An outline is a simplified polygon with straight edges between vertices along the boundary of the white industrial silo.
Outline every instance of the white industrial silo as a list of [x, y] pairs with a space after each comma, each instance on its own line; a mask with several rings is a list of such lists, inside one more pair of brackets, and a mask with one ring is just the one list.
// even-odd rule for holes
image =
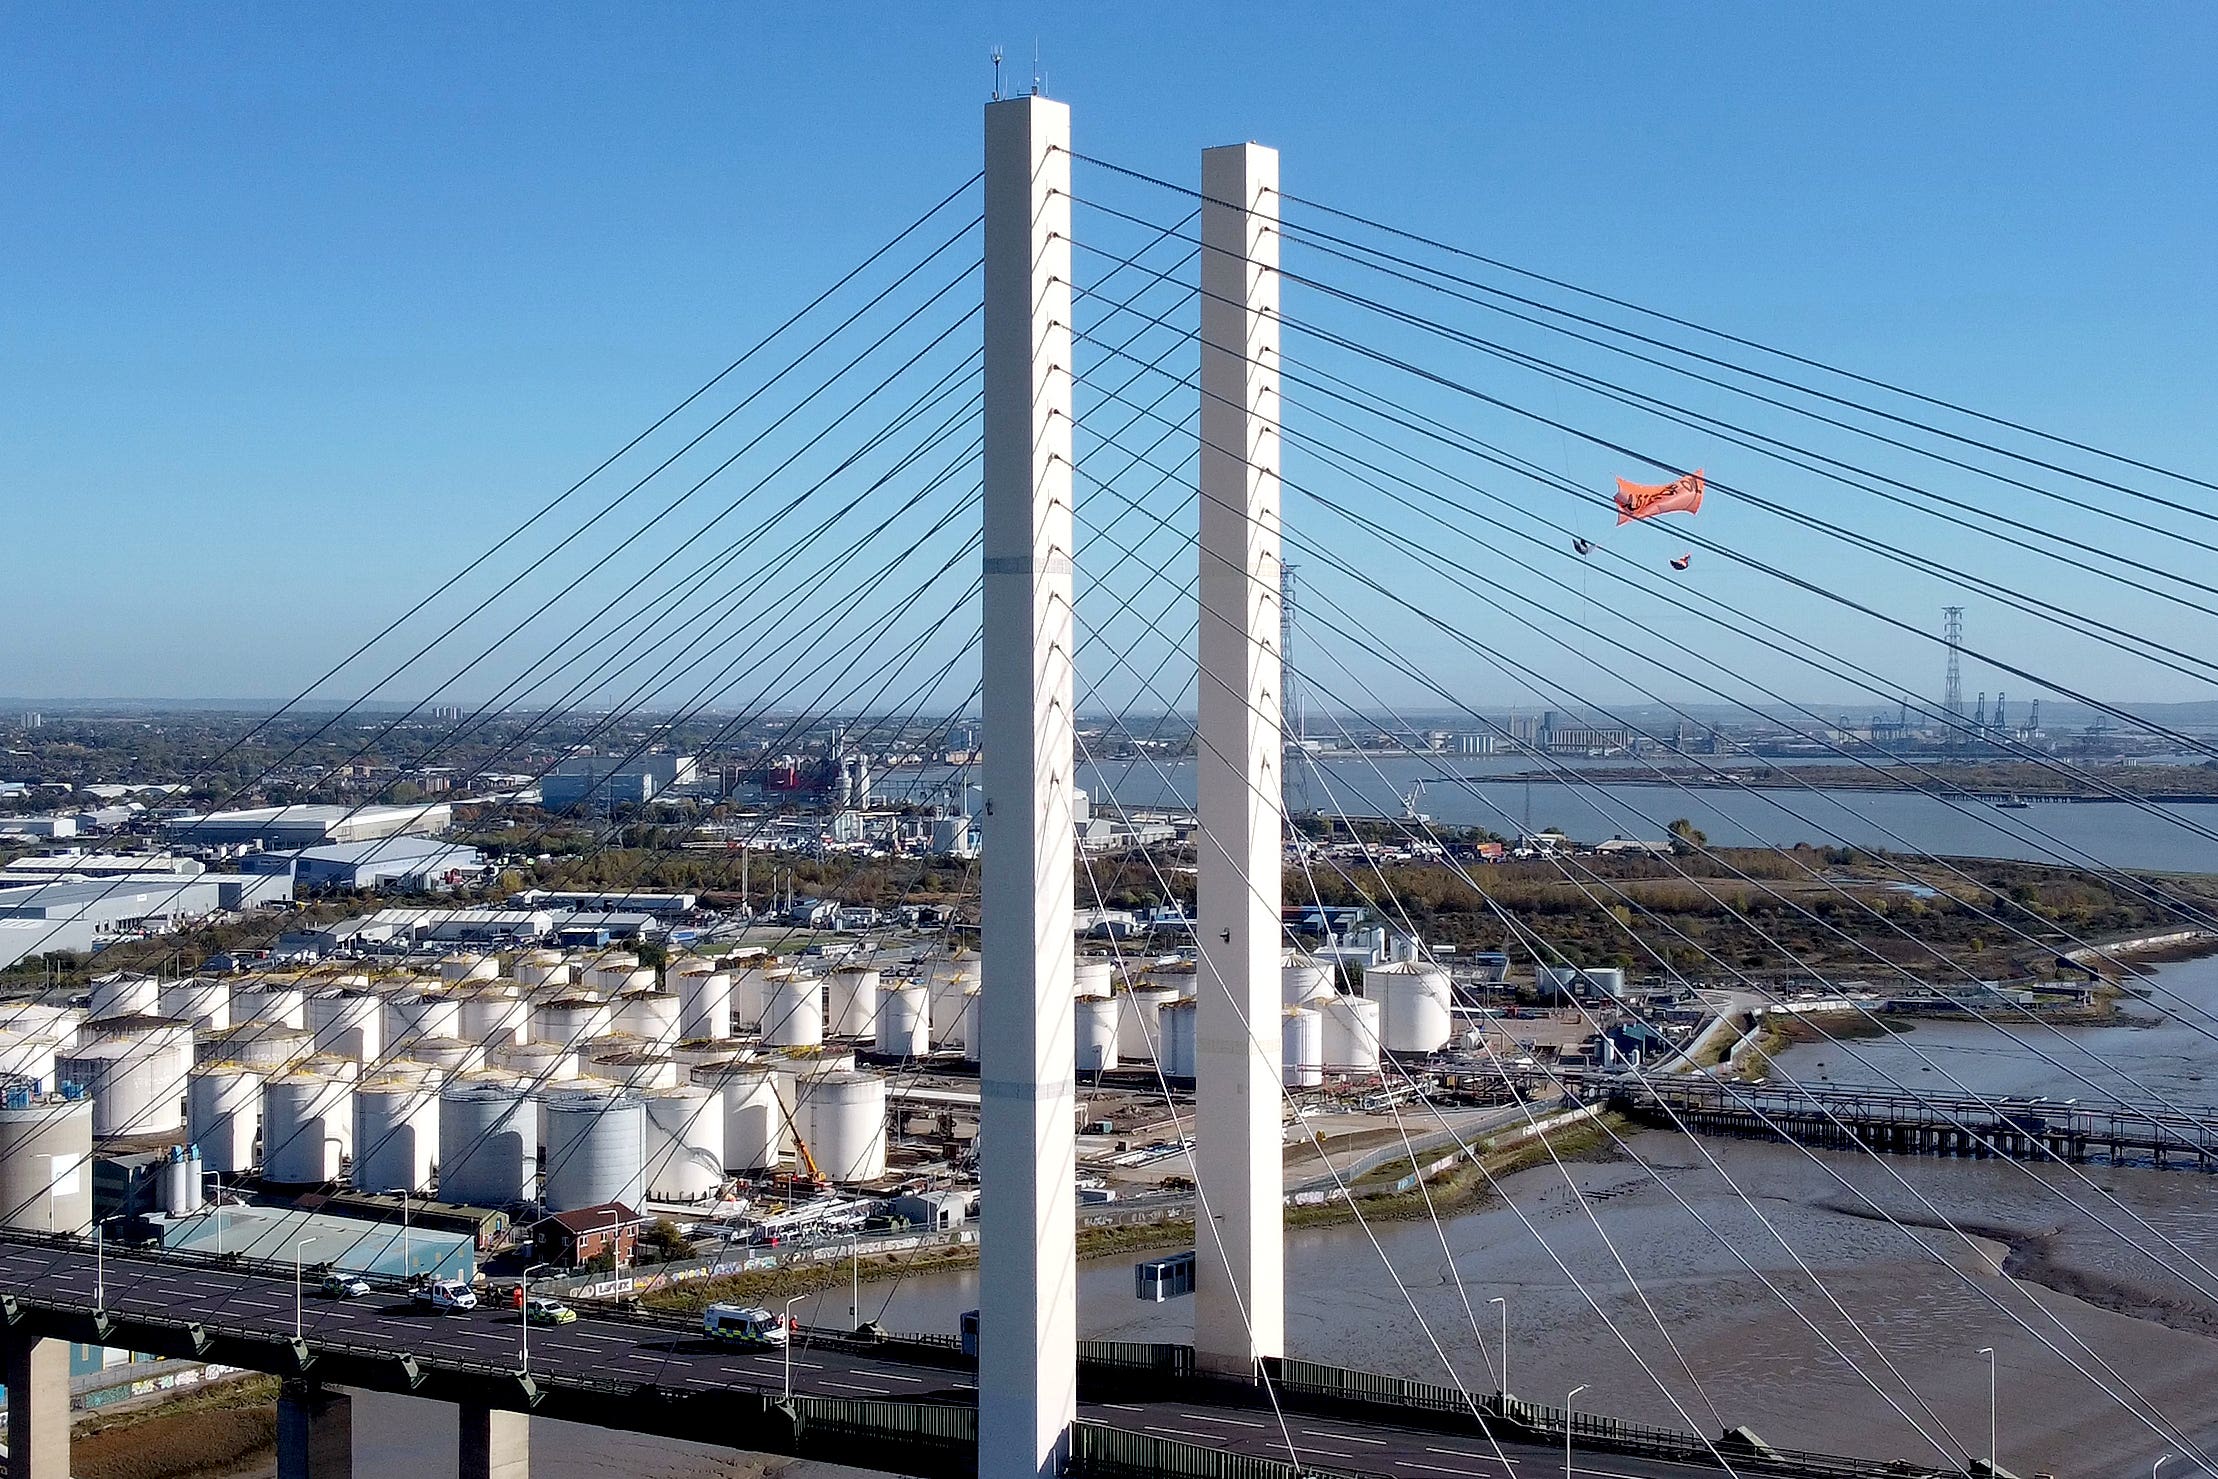
[[63, 1002], [32, 1001], [12, 1003], [0, 1008], [0, 1029], [18, 1037], [51, 1039], [56, 1045], [57, 1051], [66, 1052], [81, 1040], [97, 1034], [86, 1027], [88, 1013]]
[[491, 954], [459, 953], [442, 958], [438, 968], [440, 980], [452, 984], [496, 979], [501, 972], [498, 957]]
[[765, 1065], [734, 1060], [723, 1063], [698, 1065], [691, 1071], [692, 1082], [721, 1096], [726, 1169], [737, 1174], [752, 1175], [775, 1171], [788, 1146], [787, 1112], [780, 1091], [780, 1077], [791, 1078]]
[[929, 1001], [926, 987], [916, 982], [898, 982], [882, 987], [877, 1023], [875, 1049], [880, 1056], [906, 1058], [921, 1057], [930, 1051]]
[[304, 1008], [304, 1021], [317, 1053], [350, 1059], [358, 1063], [372, 1063], [382, 1055], [384, 1041], [383, 1026], [384, 1004], [382, 998], [365, 988], [324, 991], [310, 997]]
[[657, 984], [656, 973], [652, 968], [642, 966], [637, 955], [627, 951], [605, 951], [588, 959], [581, 974], [581, 983], [588, 989], [612, 997], [627, 991], [653, 989]]
[[681, 1041], [712, 1041], [728, 1038], [732, 1032], [732, 977], [709, 960], [690, 958], [673, 966], [665, 975], [679, 997], [678, 1035]]
[[552, 1093], [546, 1100], [547, 1137], [543, 1199], [552, 1212], [566, 1211], [618, 1201], [636, 1210], [645, 1204], [646, 1111], [640, 1096], [614, 1087], [599, 1090], [571, 1089]]
[[658, 1200], [693, 1202], [712, 1198], [725, 1180], [725, 1123], [720, 1094], [688, 1082], [646, 1095], [648, 1195]]
[[189, 1027], [153, 1018], [115, 1018], [94, 1023], [100, 1035], [56, 1059], [55, 1073], [59, 1083], [79, 1085], [94, 1101], [93, 1132], [97, 1137], [164, 1135], [183, 1129], [184, 1079], [192, 1064], [193, 1036]]
[[1282, 1002], [1288, 1006], [1302, 1006], [1336, 994], [1333, 966], [1301, 952], [1287, 951], [1282, 966]]
[[572, 965], [560, 951], [538, 950], [519, 955], [514, 966], [514, 974], [519, 983], [527, 988], [570, 984], [573, 978]]
[[370, 1079], [355, 1087], [352, 1180], [357, 1191], [374, 1194], [398, 1191], [425, 1193], [432, 1187], [439, 1144], [440, 1083], [435, 1075], [393, 1070]]
[[578, 1048], [610, 1034], [613, 1012], [608, 1003], [592, 996], [569, 994], [535, 1005], [532, 1012], [530, 1033], [532, 1040]]
[[1074, 964], [1074, 995], [1080, 998], [1106, 998], [1111, 994], [1114, 978], [1114, 964], [1111, 959], [1101, 956], [1080, 956]]
[[387, 997], [383, 1028], [388, 1053], [404, 1053], [416, 1043], [428, 1039], [455, 1038], [462, 1036], [462, 1012], [460, 998], [443, 989], [423, 990], [410, 989]]
[[774, 972], [791, 968], [781, 966], [775, 957], [761, 956], [735, 971], [732, 980], [731, 1019], [734, 1033], [752, 1031], [760, 1021], [769, 990], [769, 981]]
[[577, 1049], [554, 1043], [526, 1042], [518, 1044], [490, 1049], [487, 1056], [490, 1067], [512, 1073], [535, 1085], [567, 1083], [579, 1077], [582, 1071], [582, 1056]]
[[461, 1001], [460, 1037], [488, 1048], [516, 1043], [528, 1036], [532, 1006], [527, 995], [512, 981], [492, 981], [466, 990]]
[[56, 1064], [61, 1049], [53, 1038], [12, 1033], [0, 1033], [0, 1080], [35, 1085], [38, 1090], [48, 1092], [57, 1091]]
[[1192, 1080], [1198, 1071], [1198, 1002], [1183, 998], [1164, 1004], [1158, 1018], [1162, 1072], [1168, 1078], [1176, 1080]]
[[760, 1036], [763, 1044], [776, 1046], [807, 1046], [821, 1043], [824, 1035], [823, 981], [815, 976], [796, 971], [770, 978], [760, 1024]]
[[264, 1023], [242, 1022], [227, 1029], [195, 1038], [195, 1060], [202, 1063], [224, 1062], [251, 1065], [271, 1072], [290, 1067], [317, 1056], [314, 1035], [306, 1029], [295, 1029]]
[[160, 987], [158, 1012], [161, 1016], [189, 1024], [198, 1032], [220, 1031], [230, 1026], [231, 1018], [231, 984], [224, 979], [193, 977], [164, 982]]
[[190, 1071], [186, 1087], [188, 1141], [200, 1148], [207, 1171], [233, 1176], [253, 1168], [255, 1138], [260, 1124], [263, 1086], [266, 1075], [260, 1070], [236, 1064], [205, 1064]]
[[1191, 1000], [1198, 998], [1199, 975], [1197, 963], [1190, 961], [1178, 961], [1148, 967], [1145, 978], [1150, 986], [1174, 990], [1179, 998]]
[[849, 1071], [813, 1074], [799, 1081], [797, 1113], [802, 1135], [821, 1172], [834, 1182], [847, 1183], [876, 1180], [886, 1173], [886, 1082], [874, 1073]]
[[616, 1033], [627, 1035], [653, 1048], [665, 1049], [679, 1039], [680, 1000], [675, 994], [652, 987], [625, 991], [614, 1002], [613, 1028]]
[[232, 995], [231, 1016], [234, 1023], [264, 1023], [295, 1029], [304, 1028], [306, 994], [298, 985], [282, 982], [264, 982], [258, 986], [235, 989]]
[[486, 1058], [487, 1050], [481, 1043], [460, 1038], [444, 1037], [427, 1037], [416, 1040], [406, 1047], [405, 1055], [408, 1060], [432, 1069], [442, 1078], [458, 1076], [480, 1070], [487, 1066]]
[[1367, 968], [1364, 972], [1364, 997], [1377, 1001], [1381, 1009], [1381, 1043], [1387, 1052], [1401, 1054], [1427, 1054], [1446, 1047], [1452, 1032], [1452, 995], [1448, 974], [1437, 967], [1413, 960]]
[[1162, 1036], [1160, 1014], [1165, 1007], [1179, 999], [1175, 990], [1141, 985], [1124, 994], [1125, 1006], [1119, 1025], [1119, 1052], [1121, 1061], [1128, 1064], [1144, 1065], [1157, 1062]]
[[352, 1083], [319, 1062], [271, 1078], [264, 1086], [262, 1174], [266, 1181], [287, 1185], [312, 1185], [336, 1180], [351, 1149], [353, 1128]]
[[540, 1142], [536, 1104], [524, 1082], [510, 1075], [487, 1073], [450, 1083], [440, 1091], [438, 1130], [438, 1196], [451, 1203], [499, 1207], [531, 1197], [535, 1188]]
[[582, 1070], [589, 1077], [630, 1090], [642, 1092], [671, 1086], [679, 1080], [675, 1061], [667, 1055], [626, 1039], [613, 1039], [601, 1049], [589, 1052], [583, 1056]]
[[94, 1021], [118, 1018], [153, 1016], [158, 1014], [160, 1002], [160, 982], [154, 977], [119, 971], [96, 979], [90, 985], [88, 1015]]
[[1315, 1088], [1323, 1083], [1323, 1017], [1317, 1009], [1305, 1006], [1284, 1008], [1282, 1032], [1282, 1083], [1289, 1088]]
[[826, 1034], [846, 1038], [875, 1038], [880, 999], [881, 972], [867, 968], [844, 968], [832, 972], [826, 980]]
[[1119, 1065], [1118, 1045], [1122, 1003], [1115, 995], [1078, 997], [1074, 1002], [1075, 1018], [1076, 1070], [1082, 1074], [1115, 1070]]
[[95, 1107], [90, 1101], [30, 1096], [0, 1105], [0, 1225], [47, 1233], [81, 1235], [90, 1230], [93, 1221], [92, 1158]]
[[1319, 1003], [1325, 1071], [1332, 1073], [1365, 1074], [1378, 1072], [1381, 1060], [1381, 1006], [1378, 1001], [1350, 995], [1337, 995]]

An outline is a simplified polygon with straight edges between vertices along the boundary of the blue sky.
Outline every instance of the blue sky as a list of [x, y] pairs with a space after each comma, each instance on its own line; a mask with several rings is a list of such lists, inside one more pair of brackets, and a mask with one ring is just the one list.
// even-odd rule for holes
[[[0, 24], [11, 80], [1, 92], [0, 504], [17, 579], [0, 638], [0, 694], [41, 700], [282, 698], [575, 478], [902, 221], [974, 170], [991, 44], [1023, 79], [1036, 41], [1049, 92], [1071, 102], [1081, 149], [1184, 180], [1201, 145], [1252, 137], [1281, 147], [1288, 189], [2206, 476], [2218, 410], [2218, 211], [2207, 69], [2218, 21], [2204, 6], [1180, 6], [646, 6], [9, 8]], [[2191, 683], [2015, 627], [1968, 601], [1998, 652], [2124, 699], [2206, 697]], [[1998, 551], [1985, 569], [2174, 640], [2208, 640], [2173, 614]], [[1814, 572], [1927, 620], [1944, 584], [1841, 560]], [[1724, 510], [1719, 533], [1789, 559], [1802, 545]], [[1875, 630], [1843, 641], [1920, 673], [1938, 662]], [[1605, 485], [1611, 459], [1541, 440], [1567, 474]], [[1490, 703], [1521, 698], [1446, 650], [1432, 655]], [[1934, 532], [1876, 510], [1867, 525], [1942, 550]], [[1780, 668], [1777, 681], [1818, 697], [1840, 688]]]

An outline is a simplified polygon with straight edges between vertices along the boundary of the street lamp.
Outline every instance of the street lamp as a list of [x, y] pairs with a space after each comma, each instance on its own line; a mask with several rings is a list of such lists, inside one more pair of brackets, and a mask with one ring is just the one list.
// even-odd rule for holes
[[1564, 1412], [1565, 1422], [1565, 1479], [1572, 1479], [1572, 1448], [1574, 1423], [1571, 1402], [1582, 1392], [1588, 1389], [1588, 1384], [1581, 1384], [1570, 1389], [1567, 1394]]
[[95, 1222], [94, 1236], [96, 1256], [96, 1272], [95, 1301], [96, 1311], [105, 1311], [104, 1288], [104, 1233], [105, 1219]]
[[1506, 1402], [1510, 1389], [1508, 1379], [1508, 1313], [1506, 1297], [1494, 1297], [1487, 1302], [1500, 1306], [1501, 1329], [1500, 1340], [1500, 1355], [1498, 1369], [1498, 1380], [1502, 1395]]
[[783, 1370], [783, 1393], [785, 1401], [790, 1402], [792, 1395], [792, 1355], [793, 1329], [792, 1310], [795, 1305], [810, 1297], [806, 1294], [795, 1296], [784, 1303], [785, 1336]]
[[399, 1196], [401, 1208], [403, 1256], [403, 1269], [404, 1277], [412, 1276], [413, 1272], [409, 1236], [409, 1223], [408, 1188], [402, 1187], [391, 1190], [386, 1194]]
[[301, 1248], [318, 1240], [312, 1236], [296, 1240], [293, 1244], [295, 1271], [294, 1283], [295, 1305], [295, 1340], [303, 1338], [302, 1296], [302, 1269]]
[[1989, 1472], [1990, 1479], [1998, 1472], [1996, 1381], [1996, 1351], [1993, 1347], [1980, 1348], [1977, 1353], [1987, 1357], [1989, 1368]]
[[519, 1280], [520, 1350], [520, 1371], [528, 1376], [528, 1353], [529, 1307], [528, 1282], [532, 1274], [553, 1267], [552, 1263], [541, 1263], [524, 1268]]

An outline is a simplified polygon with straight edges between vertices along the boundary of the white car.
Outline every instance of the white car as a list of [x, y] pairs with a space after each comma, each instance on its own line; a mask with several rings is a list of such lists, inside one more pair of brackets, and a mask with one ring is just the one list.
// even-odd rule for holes
[[474, 1310], [478, 1305], [477, 1296], [470, 1286], [458, 1280], [440, 1279], [418, 1286], [413, 1292], [412, 1297], [414, 1304], [443, 1313], [451, 1310], [464, 1311]]

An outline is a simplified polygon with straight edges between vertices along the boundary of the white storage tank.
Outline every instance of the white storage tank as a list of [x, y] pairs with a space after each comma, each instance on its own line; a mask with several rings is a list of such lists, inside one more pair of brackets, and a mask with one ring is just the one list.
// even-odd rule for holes
[[774, 1046], [811, 1046], [822, 1042], [824, 1034], [823, 984], [820, 978], [800, 972], [789, 972], [769, 980], [760, 1025], [762, 1043]]
[[657, 983], [653, 968], [643, 967], [635, 954], [624, 951], [607, 951], [590, 958], [586, 963], [580, 977], [581, 982], [587, 989], [608, 996], [614, 996], [629, 990], [654, 988]]
[[699, 1065], [691, 1071], [692, 1082], [721, 1095], [726, 1168], [735, 1174], [752, 1175], [776, 1170], [789, 1145], [785, 1101], [780, 1091], [780, 1077], [791, 1078], [763, 1064], [735, 1060], [723, 1063]]
[[41, 1092], [57, 1092], [56, 1066], [60, 1048], [54, 1038], [6, 1033], [0, 1035], [0, 1081], [34, 1084]]
[[554, 1092], [546, 1100], [547, 1137], [543, 1199], [551, 1211], [560, 1212], [618, 1201], [637, 1211], [645, 1202], [646, 1111], [642, 1098], [625, 1090], [611, 1088], [603, 1090], [572, 1089]]
[[876, 1180], [886, 1173], [886, 1093], [884, 1080], [872, 1073], [850, 1071], [813, 1074], [799, 1081], [797, 1110], [801, 1132], [822, 1174], [838, 1184]]
[[192, 1065], [193, 1035], [188, 1027], [152, 1018], [117, 1018], [98, 1022], [99, 1036], [56, 1058], [55, 1074], [59, 1082], [78, 1084], [94, 1101], [93, 1132], [97, 1137], [167, 1135], [184, 1128], [184, 1078]]
[[159, 1013], [161, 984], [156, 978], [132, 973], [114, 973], [94, 980], [90, 985], [88, 1015], [91, 1020], [153, 1016]]
[[931, 972], [925, 978], [930, 1004], [931, 1034], [934, 1044], [950, 1047], [960, 1046], [964, 1040], [961, 1020], [972, 991], [979, 985], [979, 979], [974, 971], [956, 969], [946, 962], [927, 963]]
[[84, 1235], [93, 1222], [92, 1156], [95, 1108], [90, 1101], [50, 1097], [24, 1099], [0, 1104], [0, 1223], [37, 1232]]
[[1161, 1070], [1166, 1077], [1175, 1080], [1192, 1080], [1198, 1072], [1198, 1002], [1187, 997], [1164, 1004], [1159, 1015]]
[[236, 989], [232, 994], [231, 1015], [234, 1023], [266, 1023], [299, 1030], [305, 1026], [305, 992], [297, 985], [269, 983], [257, 988]]
[[566, 1083], [579, 1077], [582, 1071], [582, 1056], [576, 1049], [555, 1043], [526, 1042], [489, 1050], [488, 1060], [491, 1067], [513, 1073], [535, 1085]]
[[725, 1119], [720, 1095], [690, 1082], [655, 1091], [646, 1096], [648, 1196], [658, 1200], [696, 1202], [713, 1198], [725, 1179]]
[[831, 973], [826, 982], [826, 1035], [847, 1038], [875, 1038], [880, 999], [881, 972], [868, 968], [842, 968]]
[[1122, 1013], [1122, 1001], [1113, 995], [1087, 996], [1076, 998], [1074, 1030], [1076, 1050], [1076, 1070], [1081, 1073], [1095, 1073], [1116, 1070], [1119, 1065], [1119, 1024]]
[[1323, 1083], [1323, 1019], [1319, 1010], [1304, 1005], [1284, 1009], [1282, 1035], [1282, 1077], [1284, 1086], [1292, 1088], [1315, 1088]]
[[1364, 995], [1381, 1005], [1381, 1044], [1387, 1052], [1400, 1054], [1429, 1054], [1447, 1046], [1452, 1033], [1452, 991], [1446, 971], [1415, 960], [1367, 968], [1364, 973]]
[[225, 1062], [246, 1064], [273, 1071], [297, 1065], [317, 1055], [313, 1034], [304, 1029], [291, 1029], [264, 1023], [246, 1022], [222, 1031], [198, 1037], [195, 1043], [195, 1060], [204, 1063]]
[[489, 954], [471, 954], [457, 953], [440, 960], [438, 971], [441, 981], [452, 984], [496, 979], [500, 974], [499, 957]]
[[519, 955], [514, 966], [514, 974], [519, 983], [528, 988], [552, 985], [569, 985], [573, 979], [572, 965], [559, 951], [539, 950]]
[[582, 1071], [588, 1076], [635, 1091], [665, 1088], [677, 1082], [676, 1063], [668, 1056], [638, 1044], [620, 1041], [613, 1045], [585, 1054]]
[[33, 1001], [10, 1004], [0, 1010], [0, 1028], [19, 1037], [52, 1039], [58, 1051], [66, 1052], [80, 1040], [96, 1034], [86, 1027], [87, 1013], [59, 1002]]
[[608, 1003], [589, 996], [566, 995], [533, 1007], [531, 1022], [532, 1040], [578, 1048], [611, 1034], [613, 1011]]
[[316, 1063], [271, 1078], [264, 1087], [263, 1179], [283, 1185], [312, 1185], [338, 1179], [345, 1157], [351, 1152], [353, 1124], [352, 1083], [331, 1071], [328, 1064]]
[[450, 1039], [462, 1036], [462, 1012], [460, 999], [448, 992], [411, 990], [388, 998], [384, 1026], [384, 1034], [389, 1053], [405, 1052], [417, 1042], [427, 1039]]
[[373, 1077], [355, 1087], [352, 1179], [356, 1190], [376, 1195], [403, 1190], [411, 1193], [428, 1192], [433, 1185], [439, 1142], [440, 1094], [436, 1077], [427, 1074], [395, 1071]]
[[446, 1202], [498, 1207], [530, 1198], [535, 1190], [540, 1141], [536, 1105], [524, 1082], [510, 1075], [486, 1073], [450, 1083], [440, 1091], [438, 1115], [438, 1196]]
[[1150, 966], [1146, 972], [1146, 981], [1153, 987], [1173, 990], [1179, 998], [1190, 1000], [1198, 998], [1198, 966], [1194, 961], [1179, 961]]
[[185, 978], [162, 983], [159, 993], [159, 1015], [186, 1023], [199, 1032], [221, 1031], [231, 1024], [231, 984], [219, 978]]
[[1381, 1063], [1380, 1002], [1351, 995], [1338, 995], [1320, 1004], [1325, 1071], [1333, 1073], [1366, 1074], [1378, 1072]]
[[616, 999], [613, 1023], [615, 1032], [633, 1037], [652, 1047], [665, 1049], [679, 1039], [680, 1002], [676, 995], [655, 988], [629, 990]]
[[260, 1124], [264, 1075], [260, 1070], [232, 1064], [209, 1064], [194, 1068], [187, 1079], [187, 1139], [201, 1150], [206, 1170], [223, 1175], [235, 1175], [250, 1170], [254, 1163], [254, 1143]]
[[788, 968], [780, 966], [774, 957], [763, 956], [734, 973], [731, 1006], [731, 1020], [735, 1033], [753, 1030], [761, 1019], [772, 975]]
[[876, 1053], [887, 1057], [910, 1058], [925, 1056], [930, 1050], [930, 1020], [928, 995], [925, 986], [914, 982], [898, 982], [882, 987], [876, 1030]]
[[308, 999], [304, 1011], [304, 1021], [317, 1052], [370, 1064], [381, 1057], [385, 1040], [383, 1031], [384, 1000], [366, 988], [322, 992]]
[[1124, 994], [1125, 1007], [1119, 1023], [1119, 1059], [1128, 1064], [1141, 1065], [1154, 1063], [1161, 1049], [1162, 1031], [1160, 1015], [1164, 1008], [1179, 999], [1175, 990], [1149, 986], [1139, 986]]
[[1282, 966], [1282, 1002], [1288, 1006], [1303, 1006], [1336, 994], [1335, 972], [1332, 966], [1304, 953], [1288, 951]]
[[728, 1038], [732, 1032], [732, 976], [705, 959], [693, 958], [678, 963], [665, 974], [679, 997], [678, 1035], [681, 1041], [708, 1041]]
[[470, 991], [461, 1000], [460, 1037], [488, 1048], [510, 1045], [525, 1039], [529, 1032], [531, 1017], [531, 1004], [527, 996], [511, 982], [494, 982]]
[[1107, 957], [1095, 956], [1079, 956], [1074, 965], [1074, 995], [1080, 998], [1105, 998], [1111, 995], [1114, 982], [1114, 962]]
[[459, 1038], [428, 1037], [417, 1040], [405, 1050], [408, 1059], [436, 1071], [441, 1078], [470, 1073], [486, 1067], [486, 1048], [480, 1043]]
[[983, 1029], [980, 1009], [982, 994], [980, 986], [972, 985], [963, 988], [960, 999], [961, 1005], [950, 1031], [948, 1041], [960, 1050], [962, 1061], [970, 1066], [981, 1062]]

